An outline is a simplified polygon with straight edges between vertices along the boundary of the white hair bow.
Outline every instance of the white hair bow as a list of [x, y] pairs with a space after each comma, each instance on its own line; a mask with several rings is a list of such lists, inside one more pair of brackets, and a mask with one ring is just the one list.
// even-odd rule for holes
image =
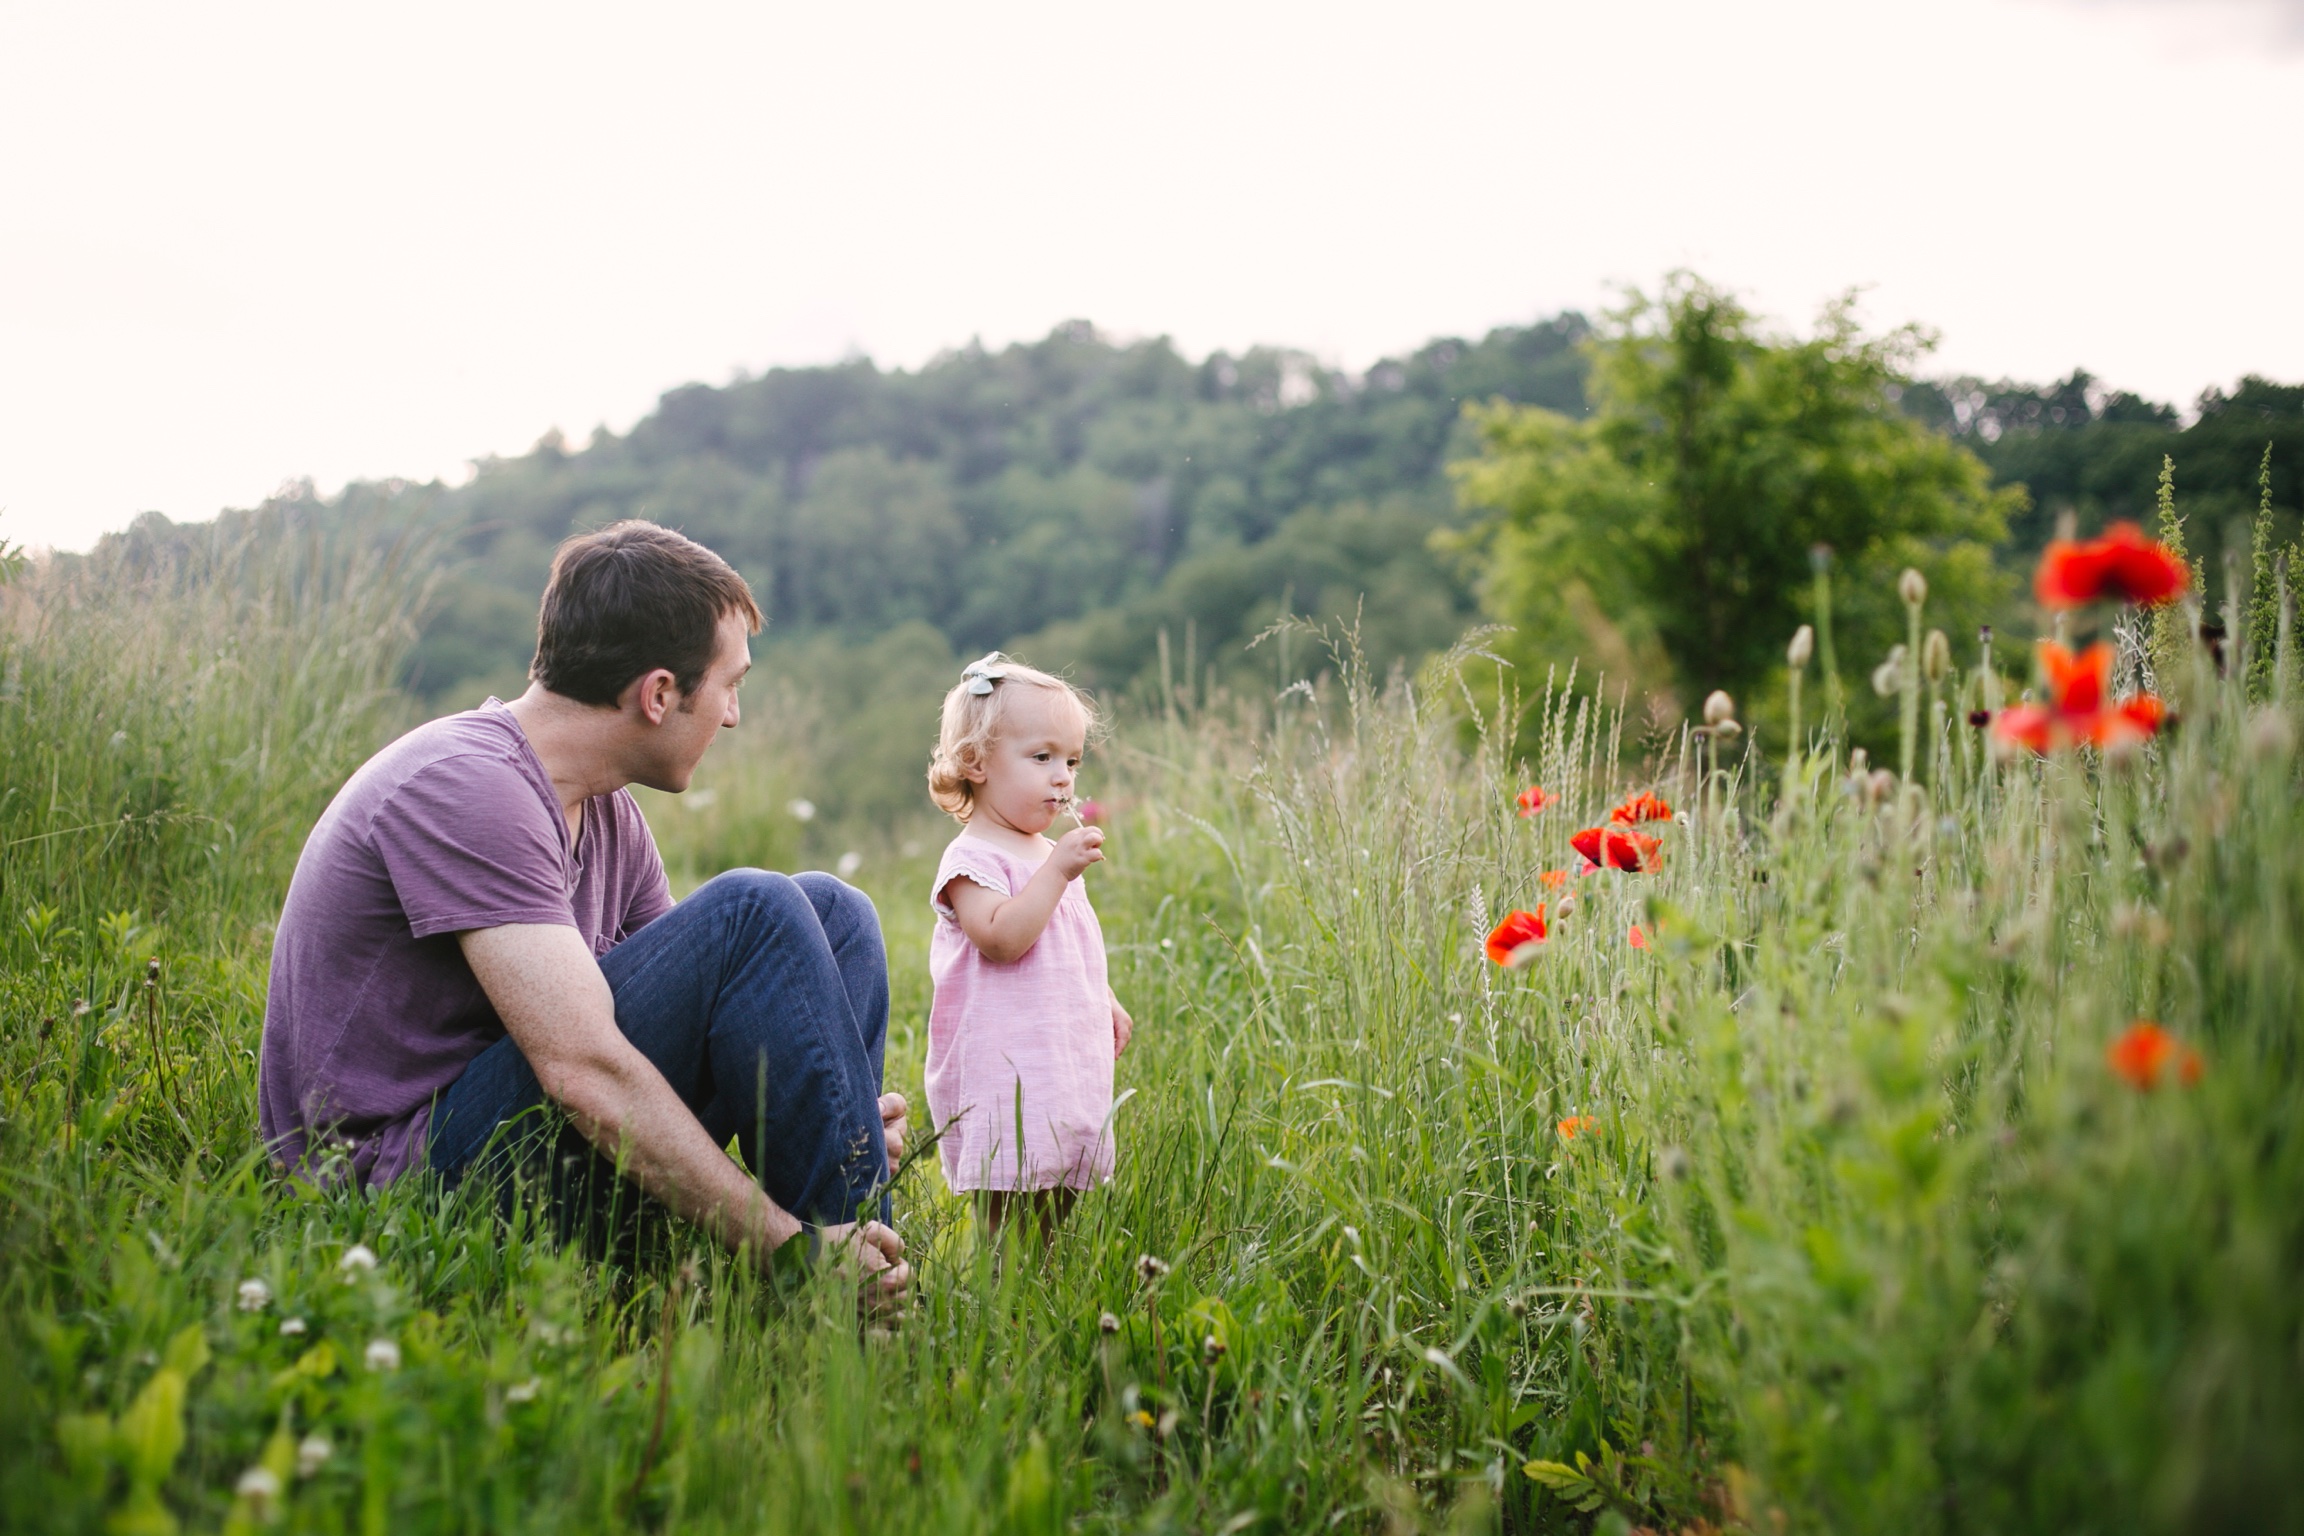
[[1008, 671], [1002, 653], [994, 650], [964, 669], [963, 678], [969, 692], [977, 697], [991, 694], [996, 683], [1005, 679]]

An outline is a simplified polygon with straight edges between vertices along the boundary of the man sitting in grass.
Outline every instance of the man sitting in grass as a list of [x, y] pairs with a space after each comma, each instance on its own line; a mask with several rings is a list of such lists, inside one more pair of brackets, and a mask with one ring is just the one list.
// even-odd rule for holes
[[[809, 1226], [853, 1259], [870, 1310], [896, 1308], [910, 1277], [899, 1238], [880, 1220], [857, 1220], [903, 1152], [905, 1101], [880, 1089], [889, 990], [876, 912], [865, 896], [828, 875], [730, 871], [675, 905], [651, 834], [626, 784], [683, 792], [718, 730], [739, 722], [738, 690], [762, 616], [743, 578], [705, 547], [647, 522], [625, 522], [560, 546], [540, 608], [538, 647], [525, 694], [421, 726], [379, 752], [338, 793], [303, 847], [276, 933], [260, 1068], [262, 1135], [284, 1165], [309, 1170], [335, 1155], [367, 1184], [430, 1167], [452, 1183], [477, 1169], [541, 1173], [567, 1218], [596, 1225], [630, 1183], [759, 1260]], [[734, 1137], [743, 1167], [722, 1150]]]

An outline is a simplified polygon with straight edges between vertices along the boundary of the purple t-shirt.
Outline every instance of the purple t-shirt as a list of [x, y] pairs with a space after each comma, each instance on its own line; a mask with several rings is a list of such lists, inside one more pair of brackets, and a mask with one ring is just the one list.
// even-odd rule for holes
[[382, 1183], [422, 1163], [432, 1100], [505, 1030], [456, 943], [458, 932], [510, 924], [564, 924], [578, 929], [596, 957], [672, 907], [661, 859], [637, 804], [624, 790], [585, 802], [580, 836], [573, 840], [548, 777], [516, 718], [492, 698], [481, 708], [430, 722], [393, 742], [354, 774], [324, 812], [303, 847], [276, 931], [259, 1074], [261, 1132], [281, 1162], [298, 1167], [327, 1135], [349, 1139], [353, 1172], [363, 1182]]

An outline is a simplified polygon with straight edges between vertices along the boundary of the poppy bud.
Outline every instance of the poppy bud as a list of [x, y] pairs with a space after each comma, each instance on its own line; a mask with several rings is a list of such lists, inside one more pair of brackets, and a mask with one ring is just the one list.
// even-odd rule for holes
[[1706, 698], [1703, 708], [1703, 717], [1708, 726], [1716, 726], [1733, 716], [1735, 707], [1732, 697], [1723, 690], [1715, 690]]
[[1742, 734], [1742, 728], [1739, 722], [1731, 717], [1720, 721], [1711, 727], [1714, 739], [1718, 744], [1732, 744]]
[[1811, 658], [1814, 644], [1814, 633], [1811, 626], [1803, 624], [1796, 631], [1787, 649], [1787, 661], [1789, 666], [1796, 671], [1805, 667]]
[[1967, 719], [1971, 727], [1982, 728], [1988, 725], [1992, 718], [1991, 711], [1984, 709], [1977, 709], [1969, 712]]
[[1867, 800], [1876, 803], [1886, 801], [1895, 793], [1897, 781], [1896, 774], [1890, 769], [1883, 768], [1874, 771], [1866, 781], [1865, 790]]
[[1899, 578], [1898, 591], [1903, 602], [1909, 606], [1916, 607], [1924, 603], [1927, 595], [1927, 583], [1925, 577], [1916, 569], [1907, 567]]
[[1849, 760], [1851, 774], [1860, 775], [1866, 771], [1868, 763], [1868, 754], [1863, 747], [1855, 747], [1850, 749]]
[[1924, 674], [1931, 683], [1938, 683], [1950, 672], [1951, 656], [1948, 638], [1940, 629], [1930, 629], [1923, 644], [1922, 662]]

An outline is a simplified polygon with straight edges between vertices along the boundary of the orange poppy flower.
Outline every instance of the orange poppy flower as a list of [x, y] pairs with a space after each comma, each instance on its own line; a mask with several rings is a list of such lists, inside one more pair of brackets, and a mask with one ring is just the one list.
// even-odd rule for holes
[[2166, 717], [2165, 707], [2155, 696], [2143, 693], [2109, 705], [2105, 701], [2113, 654], [2110, 645], [2099, 642], [2076, 655], [2058, 642], [2043, 641], [2039, 650], [2049, 683], [2049, 701], [2011, 706], [1992, 718], [1991, 729], [1997, 737], [2044, 754], [2083, 743], [2101, 748], [2132, 744], [2155, 734]]
[[1521, 818], [1530, 818], [1559, 801], [1559, 796], [1548, 792], [1536, 785], [1530, 785], [1517, 796], [1516, 802]]
[[1519, 968], [1533, 959], [1537, 948], [1547, 937], [1544, 909], [1541, 904], [1534, 911], [1516, 910], [1507, 914], [1488, 935], [1485, 946], [1487, 957], [1500, 966]]
[[1668, 821], [1672, 815], [1672, 807], [1652, 793], [1642, 792], [1628, 797], [1609, 813], [1609, 821], [1616, 824], [1629, 825], [1650, 821]]
[[2180, 1083], [2188, 1087], [2198, 1082], [2205, 1067], [2198, 1051], [2181, 1042], [2156, 1023], [2138, 1020], [2112, 1042], [2106, 1052], [2107, 1065], [2139, 1091], [2151, 1091], [2160, 1085], [2172, 1068]]
[[1628, 941], [1630, 947], [1645, 950], [1649, 948], [1648, 940], [1640, 925], [1634, 924], [1629, 928]]
[[2084, 541], [2052, 540], [2046, 548], [2036, 575], [2035, 594], [2044, 606], [2061, 609], [2104, 599], [2149, 606], [2173, 600], [2189, 587], [2189, 572], [2183, 560], [2128, 521], [2111, 524], [2101, 538]]
[[1571, 1142], [1580, 1134], [1596, 1130], [1599, 1123], [1597, 1117], [1587, 1114], [1567, 1117], [1557, 1123], [1557, 1132], [1562, 1142]]
[[1569, 876], [1567, 870], [1554, 869], [1541, 872], [1538, 878], [1542, 885], [1549, 889], [1559, 889], [1567, 883]]
[[1654, 870], [1660, 866], [1660, 840], [1654, 836], [1612, 827], [1594, 827], [1576, 833], [1569, 839], [1574, 850], [1596, 865], [1611, 867], [1627, 871]]

